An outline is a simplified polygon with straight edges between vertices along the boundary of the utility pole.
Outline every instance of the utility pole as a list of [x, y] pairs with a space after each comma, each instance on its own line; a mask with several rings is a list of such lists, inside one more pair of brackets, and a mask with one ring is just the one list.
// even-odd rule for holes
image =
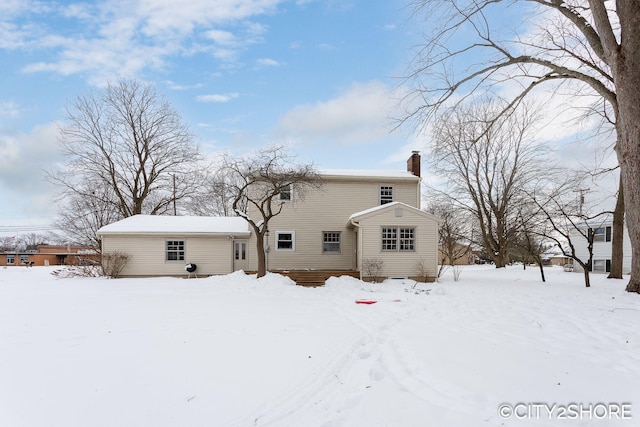
[[173, 174], [173, 204], [174, 216], [177, 216], [176, 194], [176, 176], [177, 175]]
[[579, 206], [579, 215], [582, 216], [583, 212], [583, 207], [585, 200], [585, 198], [584, 193], [590, 190], [590, 188], [584, 188], [582, 189], [574, 190], [574, 192], [580, 193]]

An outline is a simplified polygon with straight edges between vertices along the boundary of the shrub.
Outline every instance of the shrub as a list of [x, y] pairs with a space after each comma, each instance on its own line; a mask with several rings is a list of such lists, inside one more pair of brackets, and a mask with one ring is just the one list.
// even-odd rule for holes
[[383, 269], [383, 260], [378, 258], [368, 258], [363, 260], [363, 269], [367, 277], [368, 277], [375, 283], [379, 282], [381, 278], [381, 274]]
[[118, 277], [123, 270], [125, 268], [130, 257], [128, 254], [120, 252], [115, 251], [113, 252], [102, 253], [102, 263], [101, 265], [103, 274], [113, 278]]

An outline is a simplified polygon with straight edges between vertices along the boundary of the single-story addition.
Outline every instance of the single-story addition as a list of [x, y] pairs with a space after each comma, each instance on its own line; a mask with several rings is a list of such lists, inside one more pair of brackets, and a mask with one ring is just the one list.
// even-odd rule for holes
[[[415, 151], [407, 163], [407, 171], [377, 171], [331, 170], [321, 171], [323, 186], [298, 197], [295, 186], [280, 194], [281, 213], [271, 219], [265, 241], [267, 271], [275, 272], [311, 271], [351, 274], [367, 280], [395, 277], [409, 277], [418, 280], [435, 280], [438, 270], [438, 230], [440, 219], [420, 209], [421, 196], [420, 155]], [[240, 217], [145, 216], [138, 215], [101, 228], [98, 232], [104, 253], [117, 251], [128, 254], [130, 260], [121, 274], [125, 276], [186, 275], [184, 268], [187, 263], [197, 264], [197, 275], [227, 274], [237, 270], [257, 271], [256, 237], [250, 230], [246, 221]], [[373, 275], [368, 267], [374, 262], [380, 266]]]
[[235, 263], [233, 254], [236, 238], [245, 243], [237, 249], [244, 251], [237, 258], [246, 258], [246, 240], [250, 235], [248, 224], [243, 218], [237, 217], [171, 216], [135, 215], [105, 226], [98, 230], [98, 235], [102, 241], [102, 253], [120, 252], [129, 256], [122, 276], [178, 276], [186, 274], [185, 263], [196, 263], [198, 274], [207, 275], [225, 274], [247, 267]]

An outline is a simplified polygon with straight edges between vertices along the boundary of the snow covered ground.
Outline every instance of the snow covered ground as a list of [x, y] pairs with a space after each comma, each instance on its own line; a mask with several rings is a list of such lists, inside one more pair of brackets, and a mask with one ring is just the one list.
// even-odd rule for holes
[[[176, 278], [123, 279], [83, 278], [57, 279], [50, 274], [53, 268], [0, 268], [0, 426], [20, 427], [167, 426], [550, 426], [640, 426], [640, 297], [624, 292], [625, 281], [613, 281], [594, 274], [592, 288], [584, 288], [581, 274], [563, 272], [561, 268], [547, 268], [547, 283], [541, 283], [537, 269], [516, 267], [498, 270], [486, 265], [465, 268], [458, 283], [448, 274], [437, 284], [386, 283], [372, 286], [351, 278], [330, 279], [324, 288], [303, 288], [276, 274], [257, 280], [240, 272], [228, 276], [185, 280]], [[377, 300], [376, 304], [355, 304], [360, 299]]]

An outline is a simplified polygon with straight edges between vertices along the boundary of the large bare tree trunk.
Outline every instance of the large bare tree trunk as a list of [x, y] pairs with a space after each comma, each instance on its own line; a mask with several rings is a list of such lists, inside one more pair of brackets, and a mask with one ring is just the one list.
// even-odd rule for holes
[[256, 234], [257, 241], [256, 246], [258, 261], [257, 276], [258, 278], [262, 277], [266, 275], [266, 258], [264, 242], [264, 235], [262, 231], [258, 231], [254, 230]]
[[623, 257], [624, 221], [625, 212], [624, 201], [624, 195], [622, 179], [620, 179], [619, 188], [616, 204], [613, 216], [612, 239], [611, 270], [607, 278], [622, 279], [623, 271]]
[[640, 90], [640, 39], [638, 35], [640, 31], [640, 2], [634, 1], [618, 1], [617, 6], [621, 29], [620, 49], [615, 56], [615, 70], [614, 75], [617, 92], [618, 106], [617, 129], [619, 138], [616, 151], [620, 166], [621, 177], [623, 182], [624, 199], [628, 229], [632, 251], [631, 277], [626, 291], [640, 293]]
[[590, 287], [590, 277], [588, 267], [585, 267], [583, 273], [585, 283], [585, 287]]

